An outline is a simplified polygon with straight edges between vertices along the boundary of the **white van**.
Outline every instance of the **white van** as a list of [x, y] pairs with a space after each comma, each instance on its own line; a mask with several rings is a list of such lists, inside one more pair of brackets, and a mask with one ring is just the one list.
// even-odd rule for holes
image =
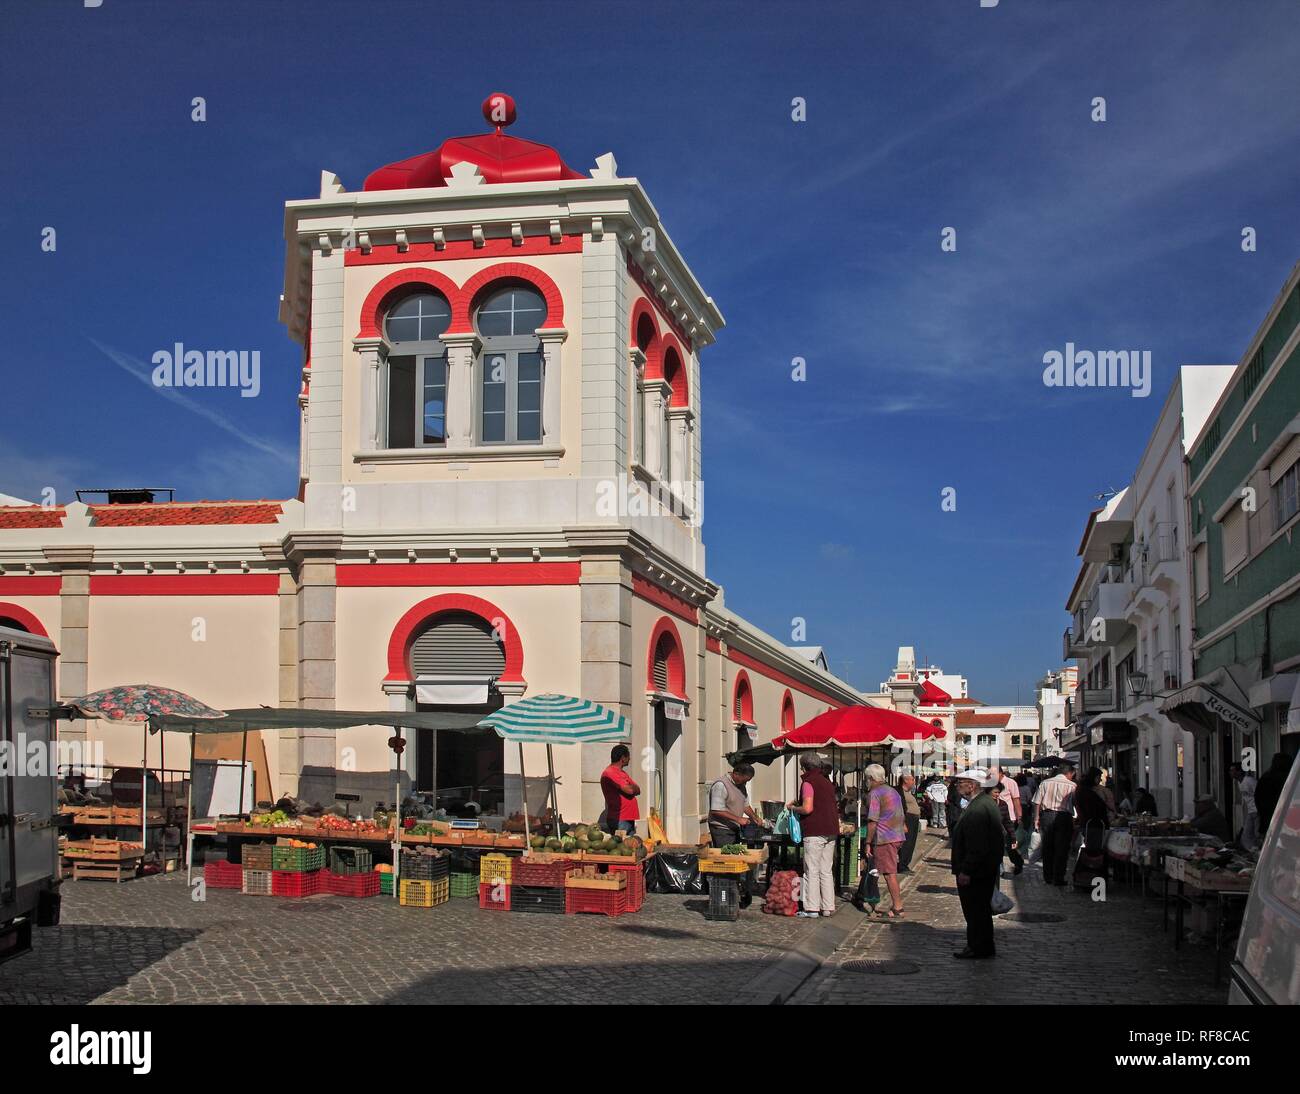
[[1232, 963], [1229, 1004], [1300, 1005], [1300, 762], [1294, 762], [1266, 836], [1248, 901], [1235, 958]]

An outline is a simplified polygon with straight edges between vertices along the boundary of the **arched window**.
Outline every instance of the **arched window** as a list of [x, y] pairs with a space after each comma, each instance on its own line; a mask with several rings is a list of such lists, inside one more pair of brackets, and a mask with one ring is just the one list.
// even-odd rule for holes
[[672, 467], [672, 445], [671, 441], [672, 425], [669, 413], [679, 386], [684, 383], [684, 379], [680, 360], [675, 349], [671, 346], [665, 351], [663, 363], [663, 377], [673, 391], [663, 401], [663, 420], [661, 432], [662, 449], [661, 454], [661, 480], [667, 482], [672, 481], [674, 472], [679, 470]]
[[664, 617], [656, 624], [650, 640], [650, 653], [647, 689], [685, 699], [686, 694], [685, 661], [678, 633], [671, 621]]
[[794, 701], [788, 689], [782, 699], [781, 718], [781, 727], [782, 733], [792, 732], [796, 727], [796, 717]]
[[738, 678], [736, 683], [733, 707], [734, 721], [753, 725], [754, 721], [753, 694], [749, 681], [746, 675], [742, 673]]
[[506, 661], [503, 643], [488, 621], [468, 612], [454, 611], [438, 615], [411, 643], [409, 655], [409, 669], [413, 679], [435, 677], [500, 678], [504, 672]]
[[451, 308], [446, 299], [439, 294], [421, 291], [405, 297], [389, 308], [384, 320], [384, 335], [388, 346], [384, 373], [385, 448], [404, 448], [446, 444], [447, 361], [445, 348], [440, 339], [451, 323]]
[[[634, 409], [634, 451], [636, 463], [644, 467], [646, 458], [646, 415], [645, 398], [643, 390], [645, 370], [644, 366], [632, 378], [632, 386]], [[635, 343], [648, 362], [653, 351], [657, 335], [653, 320], [648, 312], [641, 313], [637, 321], [635, 332]]]
[[483, 345], [478, 364], [479, 380], [479, 442], [485, 444], [517, 444], [540, 443], [542, 439], [542, 403], [543, 357], [536, 331], [545, 324], [547, 313], [546, 301], [536, 289], [524, 284], [509, 284], [489, 290], [475, 310], [474, 322]]

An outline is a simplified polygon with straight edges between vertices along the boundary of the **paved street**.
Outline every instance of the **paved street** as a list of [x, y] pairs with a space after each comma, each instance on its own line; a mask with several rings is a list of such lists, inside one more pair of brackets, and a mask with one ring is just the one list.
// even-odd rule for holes
[[[1027, 869], [1020, 878], [1002, 881], [1003, 888], [1018, 904], [1010, 916], [995, 917], [997, 959], [989, 961], [956, 961], [950, 954], [964, 946], [965, 930], [946, 844], [936, 838], [928, 843], [926, 864], [907, 882], [912, 891], [904, 893], [905, 922], [865, 921], [788, 1002], [796, 1004], [848, 1004], [890, 1001], [905, 1004], [1028, 1003], [1206, 1005], [1226, 1002], [1227, 986], [1214, 987], [1211, 952], [1203, 947], [1172, 948], [1172, 915], [1169, 935], [1161, 932], [1161, 899], [1148, 897], [1144, 905], [1138, 891], [1112, 881], [1106, 902], [1093, 902], [1085, 893], [1046, 887], [1039, 871]], [[852, 963], [865, 960], [907, 962], [889, 975], [856, 969]], [[1026, 923], [1015, 918], [1022, 913], [1061, 916], [1061, 921]]]
[[474, 900], [458, 899], [432, 910], [397, 907], [391, 899], [354, 900], [330, 895], [295, 901], [210, 889], [206, 903], [191, 903], [181, 874], [117, 884], [65, 882], [63, 925], [36, 933], [36, 952], [0, 967], [0, 1003], [209, 1003], [213, 1002], [368, 1003], [458, 1002], [605, 1003], [634, 998], [646, 1002], [728, 1002], [791, 944], [817, 927], [816, 922], [761, 915], [757, 904], [736, 923], [710, 923], [701, 916], [705, 898], [650, 894], [641, 913], [614, 919], [593, 915], [567, 916], [481, 911]]
[[[710, 923], [702, 917], [703, 898], [651, 894], [640, 914], [620, 918], [482, 912], [475, 901], [460, 898], [434, 910], [399, 908], [387, 899], [353, 900], [328, 895], [295, 901], [210, 889], [206, 903], [190, 902], [181, 875], [122, 883], [66, 882], [63, 926], [37, 932], [35, 952], [0, 967], [0, 1003], [421, 1002], [603, 1003], [630, 997], [653, 1003], [734, 1002], [793, 949], [817, 952], [817, 932], [843, 943], [789, 1000], [796, 1003], [946, 1002], [1222, 1003], [1227, 988], [1213, 988], [1210, 955], [1193, 946], [1176, 955], [1160, 926], [1160, 903], [1112, 885], [1111, 901], [1096, 905], [1079, 892], [1049, 890], [1030, 872], [1012, 885], [1020, 911], [1061, 915], [1055, 924], [997, 920], [999, 958], [994, 962], [954, 962], [949, 953], [963, 943], [962, 921], [943, 841], [923, 836], [926, 864], [904, 881], [909, 921], [899, 924], [865, 920], [848, 905], [829, 923], [761, 915], [757, 903], [735, 923]], [[912, 974], [882, 976], [853, 969], [858, 960], [907, 961]], [[1042, 972], [1065, 970], [1050, 990]]]

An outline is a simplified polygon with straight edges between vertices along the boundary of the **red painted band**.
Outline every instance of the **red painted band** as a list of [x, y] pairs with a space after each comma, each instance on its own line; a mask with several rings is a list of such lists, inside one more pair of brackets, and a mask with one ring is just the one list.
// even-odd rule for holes
[[339, 587], [427, 587], [431, 588], [475, 586], [543, 586], [576, 585], [580, 582], [581, 566], [580, 562], [466, 563], [439, 562], [435, 563], [392, 563], [339, 565], [336, 571], [336, 582]]
[[632, 578], [633, 594], [694, 625], [698, 625], [698, 610], [686, 600], [664, 589], [641, 575], [633, 573]]
[[762, 662], [732, 648], [728, 652], [729, 659], [758, 673], [794, 689], [808, 696], [830, 704], [834, 708], [844, 707], [848, 704], [816, 689], [807, 686], [791, 676], [768, 666]]
[[508, 258], [513, 255], [531, 255], [581, 253], [583, 246], [582, 234], [566, 234], [559, 243], [553, 243], [548, 236], [526, 236], [518, 247], [508, 238], [485, 240], [482, 247], [476, 247], [473, 240], [449, 240], [440, 251], [434, 243], [411, 243], [405, 252], [398, 251], [396, 244], [374, 245], [369, 254], [353, 249], [345, 251], [344, 266], [358, 266], [441, 261], [481, 258]]
[[61, 576], [0, 576], [0, 594], [39, 596], [47, 595], [56, 596], [61, 593]]
[[155, 574], [151, 575], [92, 575], [89, 580], [89, 591], [91, 596], [151, 596], [276, 595], [279, 590], [279, 576], [275, 574]]

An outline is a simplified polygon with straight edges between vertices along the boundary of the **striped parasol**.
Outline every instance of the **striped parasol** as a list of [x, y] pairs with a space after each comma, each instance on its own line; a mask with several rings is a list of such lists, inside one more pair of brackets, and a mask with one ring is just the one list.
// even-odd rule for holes
[[625, 741], [630, 739], [630, 730], [625, 717], [599, 704], [587, 700], [555, 694], [545, 694], [520, 700], [491, 714], [480, 721], [479, 726], [493, 727], [499, 736], [508, 740], [554, 744], [595, 743]]

